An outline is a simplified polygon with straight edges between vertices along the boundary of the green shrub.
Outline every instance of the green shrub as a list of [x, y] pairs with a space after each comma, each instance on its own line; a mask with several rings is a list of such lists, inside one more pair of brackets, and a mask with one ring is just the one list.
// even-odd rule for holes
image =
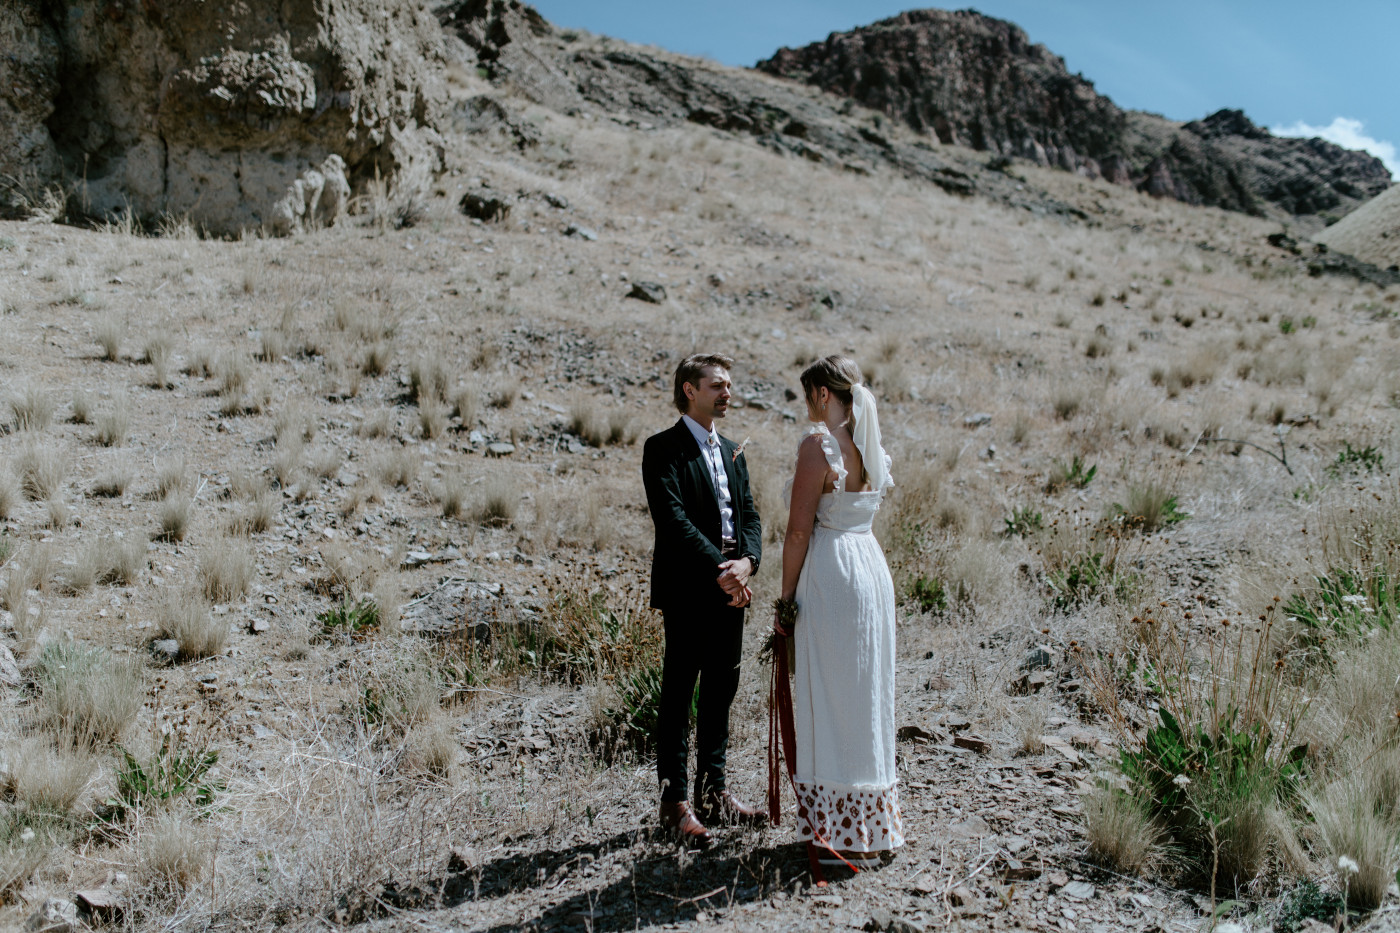
[[208, 778], [208, 773], [218, 762], [219, 752], [205, 747], [185, 752], [168, 734], [153, 754], [143, 762], [123, 747], [118, 748], [122, 761], [117, 770], [117, 795], [105, 801], [113, 818], [120, 819], [129, 811], [151, 806], [163, 806], [188, 795], [195, 806], [205, 812], [212, 807], [215, 795], [225, 789], [222, 782]]
[[1098, 552], [1080, 554], [1059, 568], [1050, 570], [1046, 575], [1045, 581], [1051, 592], [1051, 603], [1055, 610], [1065, 612], [1090, 604], [1107, 602], [1111, 598], [1122, 602], [1130, 599], [1136, 589], [1137, 579], [1135, 574], [1117, 572], [1116, 556]]
[[1400, 611], [1400, 581], [1394, 580], [1387, 570], [1379, 568], [1369, 572], [1358, 572], [1337, 568], [1317, 578], [1311, 594], [1294, 594], [1283, 606], [1287, 618], [1301, 627], [1298, 640], [1302, 648], [1321, 651], [1326, 656], [1326, 643], [1330, 637], [1363, 635], [1376, 629], [1391, 629]]
[[1383, 453], [1373, 446], [1361, 448], [1353, 448], [1349, 441], [1345, 441], [1343, 448], [1338, 454], [1335, 462], [1328, 467], [1328, 473], [1334, 478], [1339, 478], [1344, 474], [1383, 472]]
[[1322, 889], [1314, 880], [1306, 879], [1281, 898], [1274, 926], [1275, 933], [1297, 933], [1308, 920], [1320, 921], [1334, 928], [1336, 919], [1345, 913], [1343, 899], [1340, 894]]
[[1207, 879], [1246, 881], [1256, 876], [1263, 866], [1269, 848], [1268, 811], [1275, 803], [1294, 798], [1307, 750], [1306, 744], [1286, 747], [1267, 721], [1232, 704], [1219, 708], [1214, 701], [1206, 701], [1207, 721], [1183, 724], [1165, 707], [1158, 709], [1159, 723], [1146, 734], [1140, 747], [1121, 750], [1119, 764], [1135, 795], [1147, 804], [1150, 814], [1171, 832], [1197, 874]]
[[1082, 457], [1075, 455], [1068, 464], [1061, 460], [1053, 461], [1047, 486], [1048, 491], [1054, 492], [1067, 487], [1083, 489], [1088, 486], [1096, 474], [1097, 464], [1086, 467]]
[[[605, 707], [603, 715], [613, 729], [616, 737], [624, 739], [638, 754], [645, 754], [652, 750], [657, 729], [662, 680], [662, 666], [656, 663], [633, 671], [617, 683], [618, 698], [615, 706]], [[694, 725], [697, 715], [699, 688], [698, 682], [691, 700], [689, 713], [690, 725]]]
[[318, 615], [317, 620], [323, 634], [344, 633], [355, 639], [366, 637], [369, 633], [379, 628], [380, 622], [379, 608], [372, 599], [363, 598], [358, 601], [346, 600]]
[[949, 598], [943, 582], [939, 579], [918, 575], [911, 582], [908, 593], [909, 597], [918, 607], [921, 613], [942, 613], [947, 611], [949, 604]]
[[1003, 535], [1007, 537], [1018, 536], [1024, 537], [1035, 531], [1040, 530], [1043, 526], [1043, 518], [1042, 513], [1035, 511], [1029, 506], [1013, 508], [1011, 516], [1004, 519]]

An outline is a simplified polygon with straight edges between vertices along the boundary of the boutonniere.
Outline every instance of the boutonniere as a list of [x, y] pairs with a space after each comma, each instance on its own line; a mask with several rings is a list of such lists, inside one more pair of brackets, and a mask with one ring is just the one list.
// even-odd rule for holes
[[738, 445], [734, 450], [731, 459], [732, 462], [737, 460], [738, 456], [742, 454], [750, 441], [750, 437], [746, 437], [743, 442]]

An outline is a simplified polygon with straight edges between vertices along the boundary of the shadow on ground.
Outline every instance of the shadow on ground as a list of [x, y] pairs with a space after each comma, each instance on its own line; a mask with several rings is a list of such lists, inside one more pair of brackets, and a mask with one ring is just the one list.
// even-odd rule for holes
[[702, 853], [680, 851], [658, 834], [640, 829], [564, 849], [515, 854], [473, 867], [456, 864], [435, 882], [390, 896], [390, 904], [403, 909], [450, 908], [534, 889], [539, 896], [565, 884], [572, 877], [591, 874], [592, 865], [612, 851], [629, 850], [630, 870], [626, 876], [599, 888], [591, 888], [559, 902], [543, 904], [505, 922], [486, 928], [490, 933], [513, 931], [587, 929], [599, 933], [613, 933], [693, 920], [699, 912], [762, 899], [800, 879], [810, 884], [805, 846], [797, 843], [779, 846], [754, 846], [755, 835], [737, 835]]

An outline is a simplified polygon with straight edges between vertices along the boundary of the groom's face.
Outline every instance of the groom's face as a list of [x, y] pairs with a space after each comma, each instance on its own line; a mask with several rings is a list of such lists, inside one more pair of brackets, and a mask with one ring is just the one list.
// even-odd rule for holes
[[702, 422], [725, 417], [731, 396], [731, 384], [728, 371], [721, 367], [703, 367], [697, 383], [687, 383], [687, 394], [690, 400], [689, 414]]

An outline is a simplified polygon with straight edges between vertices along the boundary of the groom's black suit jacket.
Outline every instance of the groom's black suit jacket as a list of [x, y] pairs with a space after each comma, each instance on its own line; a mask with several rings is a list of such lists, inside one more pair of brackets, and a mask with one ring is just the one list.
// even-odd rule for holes
[[[730, 597], [718, 586], [719, 566], [725, 559], [721, 552], [721, 523], [714, 479], [691, 432], [682, 419], [669, 429], [652, 436], [645, 442], [642, 469], [647, 499], [655, 530], [650, 607], [666, 612], [689, 611], [707, 612], [727, 607]], [[761, 524], [750, 490], [747, 466], [743, 453], [735, 457], [736, 444], [721, 436], [720, 445], [728, 479], [736, 538], [741, 556], [749, 556], [756, 574], [761, 556]]]

